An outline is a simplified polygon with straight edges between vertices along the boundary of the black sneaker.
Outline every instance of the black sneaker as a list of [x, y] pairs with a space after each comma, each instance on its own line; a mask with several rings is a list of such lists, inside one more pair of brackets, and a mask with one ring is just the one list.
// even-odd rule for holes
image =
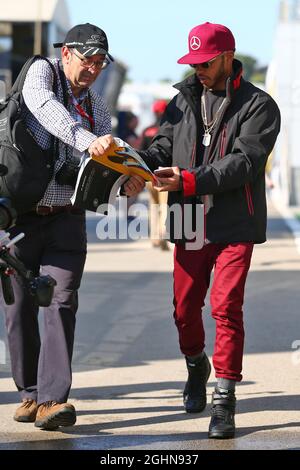
[[208, 358], [205, 353], [201, 359], [194, 362], [186, 358], [186, 362], [188, 371], [188, 377], [183, 394], [183, 400], [185, 411], [189, 413], [194, 413], [203, 411], [205, 409], [207, 401], [206, 394], [206, 384], [210, 375], [211, 370], [211, 366], [209, 362]]
[[209, 431], [208, 436], [210, 438], [222, 439], [226, 439], [233, 438], [235, 434], [235, 420], [234, 422], [236, 400], [235, 395], [233, 391], [229, 391], [221, 392], [217, 387], [212, 396], [212, 407], [211, 411], [212, 415], [209, 427]]

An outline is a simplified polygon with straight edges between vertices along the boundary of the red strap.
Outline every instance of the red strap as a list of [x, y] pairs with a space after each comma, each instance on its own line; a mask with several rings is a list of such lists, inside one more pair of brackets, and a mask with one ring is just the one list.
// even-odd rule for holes
[[77, 111], [79, 115], [88, 119], [91, 125], [92, 129], [94, 128], [94, 120], [92, 116], [91, 116], [77, 103], [78, 104], [74, 104]]

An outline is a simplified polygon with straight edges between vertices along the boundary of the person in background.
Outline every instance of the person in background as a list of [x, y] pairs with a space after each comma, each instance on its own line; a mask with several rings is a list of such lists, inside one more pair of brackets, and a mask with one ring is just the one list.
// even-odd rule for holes
[[[23, 94], [26, 107], [26, 122], [41, 148], [50, 148], [52, 136], [56, 139], [53, 158], [55, 164], [53, 177], [48, 186], [42, 199], [27, 213], [18, 216], [16, 224], [10, 231], [12, 236], [24, 231], [25, 236], [11, 252], [37, 276], [40, 272], [51, 275], [57, 282], [51, 305], [44, 309], [44, 332], [41, 340], [38, 322], [38, 306], [23, 279], [16, 275], [11, 277], [16, 301], [13, 305], [4, 305], [13, 379], [22, 399], [22, 403], [15, 412], [14, 419], [21, 423], [34, 422], [36, 427], [50, 430], [62, 426], [70, 426], [76, 422], [76, 409], [68, 401], [72, 380], [71, 367], [79, 289], [86, 257], [86, 232], [84, 211], [72, 206], [70, 199], [73, 194], [76, 177], [74, 170], [86, 153], [101, 156], [112, 142], [110, 116], [103, 99], [90, 88], [102, 71], [113, 59], [108, 50], [107, 35], [98, 27], [87, 23], [75, 26], [68, 32], [64, 42], [53, 44], [61, 49], [61, 59], [51, 59], [58, 85], [57, 94], [53, 93], [54, 73], [46, 61], [37, 58], [28, 70], [23, 89]], [[123, 187], [128, 194], [144, 186], [140, 179], [132, 177]]]
[[266, 187], [267, 191], [274, 189], [275, 185], [272, 178], [271, 174], [273, 159], [273, 151], [270, 156], [268, 158], [265, 170], [265, 179]]
[[211, 419], [208, 434], [209, 438], [232, 438], [235, 434], [236, 383], [242, 380], [242, 363], [244, 343], [243, 309], [244, 291], [254, 244], [266, 242], [266, 211], [265, 168], [268, 156], [272, 150], [280, 129], [280, 114], [277, 104], [269, 95], [243, 78], [243, 65], [234, 57], [235, 41], [233, 34], [226, 26], [207, 22], [196, 26], [190, 31], [188, 42], [189, 52], [177, 61], [181, 64], [189, 64], [195, 72], [176, 86], [179, 92], [168, 105], [157, 134], [148, 150], [140, 152], [147, 165], [154, 171], [160, 167], [169, 167], [156, 173], [160, 184], [155, 188], [159, 191], [168, 191], [170, 209], [175, 205], [183, 208], [188, 204], [194, 208], [194, 218], [190, 220], [192, 227], [203, 203], [206, 207], [205, 230], [203, 247], [190, 247], [191, 241], [170, 227], [171, 240], [176, 243], [174, 254], [174, 316], [179, 335], [180, 349], [185, 357], [188, 377], [183, 396], [185, 409], [188, 413], [204, 411], [206, 405], [206, 384], [212, 368], [205, 352], [205, 334], [202, 318], [202, 310], [210, 283], [211, 271], [215, 269], [210, 296], [212, 315], [216, 322], [216, 333], [213, 361], [217, 383], [212, 399]]
[[[146, 186], [149, 192], [149, 200], [150, 232], [151, 242], [153, 247], [158, 247], [162, 250], [169, 250], [169, 246], [166, 237], [166, 228], [167, 206], [168, 192], [159, 192], [154, 188], [152, 184], [148, 183]], [[141, 141], [140, 150], [146, 150], [150, 145], [157, 133], [159, 128], [160, 122], [167, 106], [167, 100], [156, 100], [151, 107], [156, 120], [149, 126], [145, 128], [141, 136]]]
[[[129, 111], [119, 111], [118, 116], [117, 136], [123, 140], [132, 147], [139, 149], [140, 147], [140, 139], [136, 131], [138, 124], [138, 118], [133, 112]], [[131, 197], [127, 197], [126, 204], [127, 217], [128, 223], [136, 217], [133, 215], [129, 215], [131, 206], [132, 206], [136, 203], [138, 198], [137, 195]]]
[[139, 122], [137, 116], [133, 112], [129, 111], [120, 111], [118, 115], [118, 121], [117, 136], [126, 142], [131, 146], [138, 149], [140, 148], [140, 140], [136, 131]]

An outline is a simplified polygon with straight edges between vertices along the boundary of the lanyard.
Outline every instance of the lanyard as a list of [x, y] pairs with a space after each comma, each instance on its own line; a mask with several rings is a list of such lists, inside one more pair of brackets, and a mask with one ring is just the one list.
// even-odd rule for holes
[[94, 127], [94, 120], [92, 116], [87, 113], [77, 101], [75, 97], [73, 96], [72, 95], [72, 100], [75, 108], [78, 114], [82, 117], [84, 117], [88, 119], [90, 123], [91, 127], [92, 131]]
[[[91, 106], [89, 94], [88, 95], [88, 100], [90, 111], [89, 109], [90, 114], [86, 113], [85, 111], [75, 98], [73, 94], [71, 95], [73, 103], [73, 104], [78, 114], [82, 117], [83, 117], [87, 118], [89, 122], [91, 127], [91, 131], [93, 132], [94, 126], [94, 120], [92, 116], [92, 108]], [[66, 78], [64, 73], [62, 63], [63, 62], [59, 61], [59, 74], [63, 91], [64, 101], [64, 106], [67, 107], [68, 99], [68, 87]]]

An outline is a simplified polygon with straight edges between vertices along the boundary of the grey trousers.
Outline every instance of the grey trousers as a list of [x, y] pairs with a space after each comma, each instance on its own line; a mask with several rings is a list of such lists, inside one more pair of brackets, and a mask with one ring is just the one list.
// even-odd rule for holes
[[11, 277], [15, 296], [15, 303], [7, 307], [2, 299], [3, 308], [4, 307], [13, 378], [22, 398], [31, 398], [37, 400], [38, 404], [53, 400], [60, 403], [67, 402], [72, 380], [71, 364], [73, 349], [75, 326], [75, 315], [78, 308], [78, 294], [86, 257], [86, 238], [85, 217], [84, 213], [73, 213], [66, 212], [57, 214], [44, 216], [39, 216], [33, 213], [20, 216], [17, 221], [17, 225], [9, 231], [13, 235], [24, 231], [26, 237], [19, 242], [11, 252], [37, 275], [42, 274], [49, 274], [57, 281], [51, 306], [44, 308], [44, 323], [42, 341], [40, 337], [38, 318], [39, 308], [33, 296], [29, 294], [21, 278], [15, 275]]

